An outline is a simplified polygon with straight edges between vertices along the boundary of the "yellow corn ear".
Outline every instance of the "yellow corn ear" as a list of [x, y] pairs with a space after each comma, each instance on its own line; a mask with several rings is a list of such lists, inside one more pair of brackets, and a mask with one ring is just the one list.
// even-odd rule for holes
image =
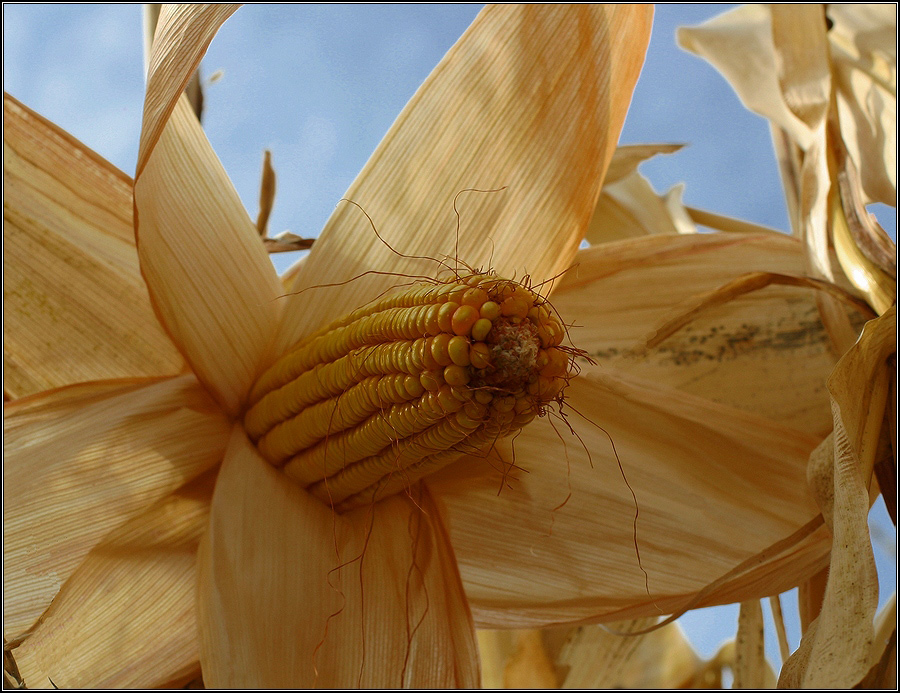
[[342, 512], [403, 490], [465, 452], [478, 453], [543, 412], [546, 404], [560, 396], [572, 364], [571, 351], [560, 347], [565, 331], [541, 296], [519, 283], [487, 273], [414, 286], [366, 306], [301, 341], [262, 375], [252, 390], [243, 425], [263, 456], [310, 492]]

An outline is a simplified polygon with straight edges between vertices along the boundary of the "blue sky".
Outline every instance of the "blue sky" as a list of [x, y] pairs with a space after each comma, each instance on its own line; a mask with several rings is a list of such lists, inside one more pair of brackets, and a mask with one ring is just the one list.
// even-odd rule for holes
[[[262, 151], [271, 148], [278, 177], [278, 192], [269, 232], [288, 231], [314, 237], [405, 103], [478, 12], [480, 5], [404, 5], [257, 5], [244, 8], [227, 21], [212, 44], [202, 66], [206, 101], [204, 127], [252, 217], [256, 216]], [[766, 121], [745, 109], [724, 80], [709, 64], [676, 48], [675, 28], [684, 25], [696, 25], [732, 5], [658, 5], [650, 47], [620, 142], [625, 143], [676, 142], [690, 145], [680, 152], [645, 163], [641, 169], [660, 193], [683, 181], [685, 204], [781, 229], [788, 229], [783, 195]], [[4, 90], [67, 130], [130, 175], [134, 172], [143, 96], [141, 5], [71, 5], [5, 4], [4, 9]], [[736, 632], [737, 606], [688, 613], [681, 621], [698, 650], [707, 657]], [[893, 554], [880, 552], [888, 595], [896, 583]], [[896, 238], [896, 211], [882, 206], [876, 211], [883, 226]], [[787, 625], [792, 647], [797, 645], [800, 631], [795, 620]], [[771, 662], [780, 662], [774, 639], [769, 636], [767, 649]], [[890, 547], [895, 541], [892, 527], [885, 540]]]

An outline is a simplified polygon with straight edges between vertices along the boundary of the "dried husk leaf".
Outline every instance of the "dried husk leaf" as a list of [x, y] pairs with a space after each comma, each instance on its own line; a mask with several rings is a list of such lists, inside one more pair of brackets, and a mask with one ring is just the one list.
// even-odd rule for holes
[[784, 665], [779, 680], [779, 687], [844, 688], [854, 686], [872, 666], [873, 620], [877, 603], [877, 578], [866, 519], [869, 505], [868, 493], [858, 469], [858, 465], [836, 408], [835, 434], [833, 439], [834, 479], [833, 508], [831, 512], [834, 540], [829, 572], [821, 611], [804, 635], [799, 648]]
[[604, 184], [585, 236], [585, 241], [592, 245], [618, 240], [660, 233], [694, 233], [696, 229], [680, 199], [680, 186], [675, 186], [666, 196], [659, 196], [652, 187], [648, 180], [637, 172], [639, 164], [656, 155], [674, 153], [684, 146], [676, 144], [649, 144], [645, 145], [625, 145], [617, 148], [604, 179]]
[[896, 640], [897, 630], [896, 593], [893, 593], [877, 616], [875, 623], [875, 636], [873, 643], [872, 659], [875, 663], [866, 676], [858, 683], [857, 688], [877, 688], [892, 689], [896, 688], [897, 674], [896, 656], [897, 646]]
[[878, 655], [883, 648], [887, 645], [891, 634], [896, 628], [897, 611], [896, 610], [896, 591], [889, 598], [882, 609], [878, 613], [875, 623], [875, 638], [873, 644], [873, 655]]
[[728, 304], [701, 313], [695, 320], [651, 350], [641, 348], [648, 336], [693, 304], [695, 297], [714, 290], [745, 274], [762, 270], [802, 276], [804, 264], [802, 245], [783, 234], [748, 235], [735, 233], [657, 236], [581, 250], [576, 267], [561, 279], [550, 298], [557, 311], [572, 324], [570, 339], [600, 364], [614, 366], [635, 375], [772, 418], [822, 438], [832, 427], [824, 382], [836, 363], [818, 315], [812, 289], [772, 287], [737, 298]]
[[261, 238], [265, 239], [267, 235], [268, 220], [273, 207], [276, 191], [276, 176], [275, 171], [271, 163], [271, 150], [265, 150], [264, 155], [261, 179], [259, 201], [259, 210], [256, 222], [256, 229]]
[[[768, 5], [743, 5], [710, 20], [698, 27], [678, 28], [677, 41], [681, 47], [704, 58], [720, 71], [748, 109], [767, 118], [789, 133], [791, 139], [805, 149], [811, 144], [812, 136], [809, 125], [795, 114], [785, 99], [781, 87], [781, 82], [792, 77], [780, 73], [773, 36], [771, 11]], [[802, 36], [794, 36], [794, 40], [803, 40]]]
[[178, 374], [184, 366], [183, 359], [155, 320], [133, 246], [131, 180], [76, 140], [11, 97], [4, 94], [4, 391], [11, 399], [87, 380]]
[[717, 661], [704, 662], [695, 653], [678, 624], [673, 623], [640, 635], [631, 635], [637, 631], [643, 631], [658, 621], [658, 617], [647, 617], [635, 620], [614, 622], [604, 626], [592, 626], [522, 631], [478, 631], [479, 646], [482, 659], [483, 683], [484, 688], [525, 688], [556, 687], [568, 689], [641, 689], [702, 688], [721, 687], [721, 667]]
[[[800, 619], [801, 633], [805, 634], [820, 612], [827, 582], [827, 567], [800, 583], [798, 587], [798, 608]], [[829, 450], [832, 444], [829, 437], [810, 455], [821, 455], [820, 450]], [[817, 489], [810, 488], [814, 495], [818, 493]], [[823, 457], [828, 458], [827, 452]]]
[[604, 187], [620, 180], [636, 172], [639, 165], [645, 161], [659, 154], [670, 154], [678, 151], [685, 146], [681, 144], [661, 144], [623, 145], [617, 147], [610, 162], [609, 167], [604, 178]]
[[895, 351], [895, 313], [893, 309], [867, 324], [859, 341], [841, 360], [829, 380], [834, 422], [834, 436], [825, 441], [810, 462], [811, 485], [834, 536], [830, 568], [820, 613], [804, 635], [799, 649], [784, 666], [779, 686], [846, 687], [856, 685], [871, 668], [881, 654], [874, 645], [874, 621], [878, 598], [878, 583], [867, 519], [870, 504], [869, 481], [880, 437], [887, 433], [883, 427], [889, 375], [887, 360]]
[[888, 362], [891, 355], [896, 353], [896, 307], [892, 306], [880, 317], [867, 323], [859, 340], [841, 360], [828, 380], [828, 388], [835, 404], [838, 408], [851, 445], [859, 462], [862, 478], [868, 483], [881, 437], [889, 434], [884, 425], [884, 415], [890, 383], [894, 376]]
[[779, 646], [779, 652], [782, 663], [787, 660], [790, 654], [790, 649], [787, 637], [780, 595], [773, 595], [769, 597], [769, 602]]
[[[622, 5], [591, 6], [503, 5], [486, 7], [406, 106], [346, 196], [363, 207], [391, 247], [406, 255], [458, 259], [475, 267], [492, 265], [502, 276], [530, 276], [539, 283], [568, 267], [586, 231], [644, 57], [652, 10], [646, 6]], [[402, 280], [379, 273], [386, 271], [433, 275], [439, 268], [435, 262], [400, 258], [374, 235], [368, 219], [352, 204], [339, 205], [295, 279], [295, 289], [348, 280], [372, 269], [379, 272], [354, 281], [348, 290], [325, 289], [288, 298], [281, 347], [286, 347], [311, 330], [359, 306], [361, 296], [374, 296]], [[493, 190], [506, 186], [501, 193], [466, 193], [456, 202], [461, 214], [458, 241], [453, 203], [458, 193], [471, 188]]]
[[66, 583], [23, 644], [13, 651], [26, 686], [30, 688], [136, 688], [174, 686], [196, 675], [199, 668], [199, 646], [195, 610], [196, 579], [195, 562], [200, 537], [206, 529], [215, 473], [207, 473], [121, 526], [90, 552]]
[[831, 4], [826, 11], [833, 24], [828, 35], [841, 137], [860, 175], [865, 196], [864, 203], [879, 202], [896, 206], [896, 10], [888, 4]]
[[646, 178], [635, 171], [614, 182], [604, 186], [588, 227], [585, 240], [592, 245], [655, 234], [675, 234], [679, 232], [675, 217], [667, 204], [667, 200], [656, 193]]
[[200, 548], [199, 612], [204, 683], [211, 687], [388, 687], [437, 688], [477, 686], [479, 678], [474, 631], [449, 544], [429, 494], [411, 489], [411, 496], [395, 496], [370, 507], [339, 516], [280, 473], [260, 457], [239, 426], [235, 427], [217, 483], [212, 505], [209, 533]]
[[515, 689], [544, 689], [560, 687], [553, 663], [545, 649], [541, 630], [522, 630], [520, 631], [510, 631], [512, 647], [502, 667], [502, 688]]
[[772, 4], [767, 8], [771, 14], [772, 38], [775, 50], [780, 90], [788, 109], [812, 130], [825, 118], [830, 98], [830, 78], [828, 45], [824, 7], [818, 4]]
[[[487, 460], [474, 456], [428, 478], [426, 483], [432, 488], [449, 531], [476, 622], [482, 627], [535, 627], [566, 623], [616, 620], [750, 598], [783, 591], [819, 569], [826, 558], [828, 537], [817, 532], [732, 575], [712, 590], [701, 593], [706, 585], [810, 522], [817, 512], [805, 491], [804, 464], [816, 440], [763, 419], [606, 368], [586, 366], [568, 389], [569, 416], [579, 438], [569, 435], [564, 422], [550, 418], [533, 421], [511, 444], [499, 442]], [[601, 424], [613, 441], [629, 484], [624, 481], [606, 433], [581, 418]], [[640, 512], [636, 531], [640, 563], [635, 548], [635, 499]]]
[[875, 216], [866, 210], [863, 200], [859, 173], [840, 141], [835, 154], [838, 186], [842, 207], [851, 236], [865, 258], [880, 270], [889, 275], [892, 280], [896, 280], [897, 268], [896, 245], [880, 225]]
[[175, 105], [197, 68], [210, 42], [221, 25], [238, 9], [239, 5], [231, 4], [166, 4], [161, 9], [149, 59], [148, 74], [138, 158], [135, 179], [139, 178], [174, 109]]
[[686, 188], [684, 182], [673, 186], [663, 197], [667, 210], [672, 218], [678, 232], [682, 234], [692, 234], [698, 232], [691, 211], [683, 204], [683, 195]]
[[[696, 28], [679, 30], [680, 45], [708, 59], [722, 72], [748, 107], [773, 122], [773, 134], [792, 213], [792, 226], [807, 246], [808, 275], [830, 281], [841, 281], [839, 268], [834, 267], [829, 253], [831, 213], [829, 195], [832, 185], [829, 157], [834, 143], [829, 137], [827, 124], [830, 111], [831, 77], [828, 40], [822, 6], [743, 6]], [[818, 296], [817, 300], [836, 352], [845, 353], [857, 336], [842, 311], [830, 297]]]
[[896, 281], [869, 258], [858, 245], [850, 229], [845, 211], [839, 194], [836, 189], [831, 196], [831, 215], [834, 244], [838, 259], [849, 280], [866, 298], [880, 315], [896, 302]]
[[867, 674], [854, 688], [859, 689], [883, 689], [892, 690], [897, 688], [896, 628], [894, 629], [889, 640], [877, 662], [872, 667]]
[[4, 475], [4, 635], [11, 640], [32, 626], [88, 552], [116, 527], [222, 460], [228, 425], [192, 375], [162, 380], [108, 381], [75, 385], [18, 400], [5, 406]]
[[265, 363], [277, 324], [281, 304], [276, 299], [282, 293], [275, 271], [232, 184], [206, 138], [186, 99], [180, 100], [135, 184], [135, 230], [141, 266], [155, 310], [196, 374], [228, 413], [236, 415], [253, 381]]
[[673, 623], [644, 635], [630, 636], [622, 634], [645, 629], [657, 621], [656, 616], [636, 620], [610, 623], [608, 629], [598, 626], [585, 626], [571, 632], [556, 658], [557, 667], [566, 672], [561, 687], [572, 689], [611, 688], [667, 688], [678, 687], [691, 680], [700, 667], [701, 662], [686, 640], [679, 626]]
[[694, 224], [707, 227], [714, 230], [719, 231], [738, 233], [773, 233], [780, 234], [784, 232], [750, 222], [722, 215], [692, 207], [684, 207], [685, 210]]

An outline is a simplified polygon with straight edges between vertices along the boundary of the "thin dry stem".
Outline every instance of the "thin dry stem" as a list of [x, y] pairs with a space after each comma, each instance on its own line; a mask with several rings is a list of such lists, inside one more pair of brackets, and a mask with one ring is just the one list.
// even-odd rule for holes
[[787, 660], [790, 655], [790, 650], [785, 628], [780, 599], [780, 595], [774, 595], [769, 597], [769, 602], [778, 640], [781, 659], [783, 664]]

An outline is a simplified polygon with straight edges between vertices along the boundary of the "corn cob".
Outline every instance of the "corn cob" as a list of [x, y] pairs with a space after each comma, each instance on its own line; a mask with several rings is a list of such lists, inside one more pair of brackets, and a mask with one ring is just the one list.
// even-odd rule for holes
[[541, 296], [519, 283], [489, 274], [473, 274], [448, 281], [417, 285], [365, 306], [303, 340], [264, 373], [253, 387], [243, 424], [262, 455], [311, 493], [342, 512], [403, 490], [466, 452], [478, 453], [543, 413], [547, 403], [560, 397], [570, 371], [570, 350], [560, 346], [565, 331]]

